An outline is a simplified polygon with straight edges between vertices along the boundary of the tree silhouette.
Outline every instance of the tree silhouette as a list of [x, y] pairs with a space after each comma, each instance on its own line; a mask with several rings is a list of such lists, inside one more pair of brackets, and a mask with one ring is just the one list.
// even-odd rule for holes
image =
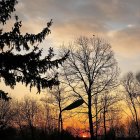
[[131, 72], [130, 72], [126, 74], [122, 80], [122, 84], [125, 90], [126, 95], [126, 99], [125, 99], [129, 109], [132, 115], [133, 120], [135, 123], [135, 124], [137, 131], [138, 138], [140, 138], [140, 130], [139, 119], [139, 115], [138, 111], [139, 107], [139, 91], [140, 93], [139, 82], [138, 83], [137, 79], [133, 73]]
[[[68, 48], [70, 50], [70, 54], [63, 66], [63, 68], [65, 79], [67, 84], [74, 93], [81, 99], [79, 103], [79, 100], [78, 103], [79, 105], [83, 103], [83, 101], [86, 109], [87, 107], [87, 112], [86, 112], [88, 116], [89, 129], [91, 140], [95, 139], [94, 138], [94, 127], [93, 118], [94, 118], [93, 111], [94, 113], [93, 106], [94, 104], [93, 99], [96, 95], [100, 95], [104, 93], [106, 91], [110, 91], [115, 88], [118, 84], [117, 82], [117, 78], [119, 74], [119, 69], [113, 52], [111, 49], [111, 45], [108, 43], [99, 38], [94, 37], [90, 38], [84, 37], [79, 37], [74, 43], [69, 45]], [[69, 108], [73, 108], [73, 104], [68, 107], [69, 110]], [[101, 110], [101, 109], [95, 115], [96, 117]], [[66, 49], [64, 47], [64, 53]]]
[[0, 99], [2, 99], [6, 101], [10, 101], [8, 100], [12, 98], [10, 97], [8, 97], [8, 93], [4, 92], [5, 91], [0, 90]]
[[[48, 55], [43, 58], [42, 57], [42, 49], [39, 49], [38, 45], [45, 39], [45, 37], [51, 33], [50, 28], [52, 24], [52, 20], [48, 22], [46, 27], [40, 32], [36, 34], [34, 34], [26, 33], [25, 35], [21, 34], [22, 21], [19, 21], [18, 16], [15, 16], [15, 21], [14, 25], [11, 30], [12, 31], [6, 32], [4, 32], [2, 28], [0, 31], [0, 77], [4, 81], [6, 85], [11, 87], [13, 89], [17, 82], [20, 82], [25, 83], [26, 86], [29, 85], [31, 90], [32, 87], [37, 87], [38, 93], [42, 89], [47, 87], [52, 88], [53, 85], [58, 85], [59, 83], [58, 78], [57, 80], [57, 75], [56, 73], [53, 77], [49, 75], [48, 76], [48, 71], [50, 71], [53, 67], [57, 68], [64, 62], [68, 55], [68, 53], [67, 53], [62, 57], [59, 59], [53, 59], [54, 55], [54, 52], [52, 48], [49, 48]], [[7, 20], [11, 19], [11, 13], [15, 11], [15, 5], [18, 3], [17, 0], [2, 0], [0, 3], [0, 24], [3, 26], [1, 27], [6, 26]], [[26, 53], [23, 54], [23, 49]]]

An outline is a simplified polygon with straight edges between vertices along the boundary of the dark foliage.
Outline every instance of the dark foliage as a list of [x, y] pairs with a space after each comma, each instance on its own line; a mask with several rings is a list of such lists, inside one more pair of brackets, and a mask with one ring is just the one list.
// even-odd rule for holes
[[8, 93], [4, 92], [5, 91], [0, 90], [0, 99], [2, 99], [6, 101], [8, 101], [12, 98], [8, 96]]
[[[90, 140], [90, 138], [85, 138], [75, 137], [69, 132], [65, 130], [60, 134], [57, 130], [53, 130], [53, 131], [49, 133], [43, 132], [43, 129], [35, 129], [35, 136], [34, 140]], [[0, 140], [33, 140], [31, 136], [30, 131], [28, 127], [22, 131], [22, 135], [20, 131], [21, 130], [19, 130], [15, 128], [9, 127], [3, 130], [0, 130]], [[107, 140], [139, 140], [138, 138], [130, 137], [120, 138], [122, 137], [118, 138], [117, 137], [115, 138], [110, 136], [110, 137], [107, 138]], [[104, 138], [99, 138], [99, 140], [104, 140]]]
[[[51, 132], [47, 133], [45, 132], [44, 134], [43, 129], [36, 129], [34, 130], [35, 132], [35, 136], [34, 140], [47, 140], [45, 139], [50, 140], [79, 140], [79, 138], [75, 138], [72, 134], [67, 131], [64, 130], [61, 134], [56, 130], [52, 130]], [[20, 130], [10, 127], [9, 127], [4, 130], [0, 130], [0, 139], [3, 140], [22, 140], [24, 139], [29, 140], [33, 140], [33, 138], [31, 136], [30, 131], [28, 127], [25, 128], [27, 129], [22, 130], [22, 135], [20, 131]]]
[[84, 100], [83, 99], [79, 99], [75, 101], [63, 109], [62, 111], [75, 109], [76, 108], [80, 106], [84, 103]]
[[17, 130], [15, 128], [9, 127], [3, 130], [0, 130], [0, 139], [3, 140], [8, 140], [15, 139], [17, 135]]
[[5, 24], [7, 20], [11, 18], [11, 13], [15, 11], [15, 7], [14, 9], [15, 4], [17, 4], [17, 0], [1, 0], [0, 3], [0, 23], [1, 23]]
[[[30, 88], [35, 87], [37, 87], [39, 93], [43, 88], [49, 87], [50, 89], [54, 85], [58, 85], [59, 83], [57, 76], [57, 74], [50, 78], [51, 77], [46, 74], [48, 74], [48, 70], [50, 70], [55, 67], [56, 68], [58, 68], [65, 60], [68, 56], [67, 52], [62, 58], [53, 60], [54, 54], [53, 50], [54, 49], [50, 48], [47, 56], [43, 58], [41, 57], [42, 55], [42, 51], [38, 46], [45, 38], [45, 37], [51, 33], [50, 28], [52, 24], [52, 19], [51, 21], [47, 23], [47, 25], [40, 33], [34, 34], [27, 33], [24, 35], [21, 34], [20, 30], [22, 26], [22, 21], [19, 21], [18, 16], [15, 16], [15, 23], [13, 27], [10, 32], [4, 32], [1, 28], [0, 33], [0, 78], [4, 78], [3, 79], [6, 85], [10, 86], [13, 89], [17, 82], [20, 82], [25, 83], [26, 86], [30, 84]], [[0, 25], [1, 23], [4, 27], [5, 26], [7, 21], [11, 18], [11, 13], [15, 11], [14, 5], [18, 3], [17, 2], [16, 0], [2, 0], [0, 3]], [[21, 53], [22, 49], [26, 51], [25, 55]]]

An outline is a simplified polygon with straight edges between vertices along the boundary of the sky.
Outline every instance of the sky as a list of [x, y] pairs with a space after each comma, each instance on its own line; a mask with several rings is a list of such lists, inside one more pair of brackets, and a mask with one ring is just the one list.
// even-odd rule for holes
[[16, 6], [16, 11], [17, 12], [13, 13], [18, 15], [20, 20], [22, 20], [23, 25], [22, 29], [23, 33], [28, 32], [33, 33], [37, 33], [45, 27], [47, 22], [53, 19], [53, 24], [51, 28], [51, 33], [46, 39], [42, 45], [45, 49], [49, 47], [52, 47], [57, 50], [61, 44], [67, 44], [73, 41], [80, 36], [86, 36], [91, 37], [94, 35], [102, 38], [108, 41], [111, 45], [113, 50], [114, 50], [115, 56], [118, 62], [122, 74], [129, 72], [129, 71], [136, 72], [140, 70], [140, 7], [139, 9], [140, 4], [140, 0], [19, 0], [19, 2]]
[[16, 7], [16, 13], [23, 22], [23, 31], [27, 32], [26, 31], [35, 33], [39, 32], [42, 28], [46, 26], [46, 22], [53, 18], [53, 24], [51, 28], [52, 33], [47, 37], [45, 43], [42, 45], [45, 47], [51, 46], [56, 48], [63, 44], [67, 44], [82, 35], [90, 37], [94, 34], [94, 35], [105, 39], [112, 45], [112, 49], [114, 50], [117, 61], [122, 73], [127, 73], [125, 72], [131, 71], [136, 72], [140, 70], [140, 10], [140, 0], [19, 0], [19, 4]]

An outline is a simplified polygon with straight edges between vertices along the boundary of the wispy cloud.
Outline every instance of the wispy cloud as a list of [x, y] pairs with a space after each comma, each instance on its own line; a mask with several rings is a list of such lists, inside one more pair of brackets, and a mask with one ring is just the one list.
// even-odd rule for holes
[[[140, 7], [139, 9], [140, 1], [138, 0], [97, 0], [56, 0], [19, 0], [19, 4], [17, 6], [17, 10], [16, 12], [19, 16], [22, 21], [23, 19], [23, 32], [27, 31], [36, 33], [42, 29], [51, 18], [53, 19], [54, 23], [52, 27], [52, 34], [48, 38], [54, 43], [52, 44], [58, 46], [65, 42], [72, 41], [76, 37], [83, 35], [87, 35], [89, 36], [93, 34], [100, 36], [106, 39], [111, 43], [114, 50], [117, 54], [117, 56], [123, 57], [127, 58], [126, 62], [131, 59], [136, 58], [134, 63], [140, 64], [140, 60], [138, 56], [140, 52], [140, 41], [139, 37], [140, 33]], [[123, 60], [119, 59], [117, 60], [121, 63], [125, 63]], [[127, 71], [123, 66], [122, 71]], [[137, 67], [133, 69], [139, 69]], [[131, 70], [132, 67], [128, 68]]]

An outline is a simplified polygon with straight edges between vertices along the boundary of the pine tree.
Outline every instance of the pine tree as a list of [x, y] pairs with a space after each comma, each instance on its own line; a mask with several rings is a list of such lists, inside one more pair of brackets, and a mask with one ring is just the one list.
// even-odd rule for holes
[[[54, 59], [54, 52], [52, 48], [49, 48], [48, 55], [43, 58], [42, 57], [42, 49], [39, 49], [39, 43], [41, 43], [45, 38], [45, 37], [51, 33], [50, 27], [52, 24], [52, 19], [51, 21], [47, 23], [47, 25], [41, 32], [37, 34], [33, 34], [27, 33], [25, 35], [21, 34], [22, 21], [19, 21], [18, 16], [15, 16], [15, 22], [13, 28], [8, 32], [4, 32], [3, 29], [0, 29], [0, 79], [4, 79], [3, 80], [6, 86], [11, 86], [9, 87], [14, 88], [17, 82], [21, 82], [25, 84], [26, 86], [30, 85], [30, 89], [33, 87], [37, 87], [38, 92], [40, 93], [41, 89], [48, 88], [52, 88], [52, 86], [57, 85], [60, 83], [57, 79], [57, 74], [52, 77], [53, 76], [48, 76], [48, 71], [49, 71], [53, 68], [58, 68], [65, 60], [68, 56], [68, 52], [62, 57], [59, 59]], [[7, 21], [11, 19], [11, 13], [15, 11], [15, 5], [19, 2], [16, 0], [4, 0], [0, 1], [0, 23], [1, 27], [6, 26]], [[8, 99], [7, 94], [3, 91], [1, 89], [0, 96], [0, 97], [4, 99]], [[21, 53], [23, 49], [27, 52], [23, 54]]]

